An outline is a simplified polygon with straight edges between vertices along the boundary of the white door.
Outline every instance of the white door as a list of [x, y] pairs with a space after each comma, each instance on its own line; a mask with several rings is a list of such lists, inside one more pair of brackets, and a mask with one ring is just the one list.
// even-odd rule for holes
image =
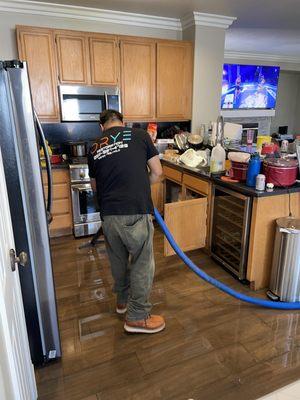
[[0, 400], [32, 400], [37, 399], [37, 393], [33, 366], [31, 360], [25, 321], [17, 263], [14, 263], [15, 271], [12, 269], [10, 251], [15, 249], [7, 192], [2, 160], [1, 149], [0, 150]]

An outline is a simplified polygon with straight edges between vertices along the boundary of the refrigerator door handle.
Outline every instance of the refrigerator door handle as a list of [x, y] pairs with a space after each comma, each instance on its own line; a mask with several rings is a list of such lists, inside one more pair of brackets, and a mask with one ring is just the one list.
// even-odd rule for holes
[[105, 101], [105, 110], [108, 109], [108, 98], [107, 91], [104, 91]]
[[46, 209], [48, 225], [49, 224], [51, 223], [53, 218], [51, 213], [52, 209], [52, 198], [53, 198], [52, 194], [53, 188], [52, 171], [49, 152], [42, 127], [35, 110], [34, 111], [34, 116], [38, 133], [40, 138], [40, 140], [44, 153], [46, 162], [47, 178], [48, 183], [47, 204]]

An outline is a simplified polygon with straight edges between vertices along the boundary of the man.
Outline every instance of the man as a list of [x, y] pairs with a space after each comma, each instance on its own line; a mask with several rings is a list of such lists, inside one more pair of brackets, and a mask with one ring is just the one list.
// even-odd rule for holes
[[153, 144], [148, 133], [141, 129], [131, 129], [124, 127], [122, 114], [114, 110], [106, 110], [100, 114], [100, 123], [103, 133], [101, 137], [92, 147], [88, 159], [91, 182], [93, 190], [97, 192], [103, 229], [114, 282], [114, 290], [117, 295], [117, 313], [122, 314], [127, 313], [124, 326], [125, 331], [139, 333], [156, 333], [164, 329], [165, 325], [164, 319], [160, 316], [150, 314], [151, 306], [149, 299], [154, 273], [153, 236], [154, 230], [152, 219], [153, 208], [150, 185], [159, 181], [162, 174], [162, 169], [157, 150]]

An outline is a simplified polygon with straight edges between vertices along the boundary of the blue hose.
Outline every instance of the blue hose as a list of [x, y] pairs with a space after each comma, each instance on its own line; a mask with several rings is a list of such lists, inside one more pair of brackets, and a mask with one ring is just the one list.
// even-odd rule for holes
[[244, 294], [238, 292], [231, 288], [214, 278], [210, 276], [194, 264], [188, 256], [180, 249], [167, 227], [163, 219], [156, 208], [154, 212], [156, 220], [157, 221], [170, 244], [176, 253], [182, 260], [194, 273], [207, 282], [224, 292], [234, 297], [239, 300], [252, 304], [263, 307], [268, 308], [286, 310], [296, 310], [300, 309], [300, 302], [295, 302], [291, 303], [287, 302], [274, 302], [269, 300], [265, 300], [248, 296]]

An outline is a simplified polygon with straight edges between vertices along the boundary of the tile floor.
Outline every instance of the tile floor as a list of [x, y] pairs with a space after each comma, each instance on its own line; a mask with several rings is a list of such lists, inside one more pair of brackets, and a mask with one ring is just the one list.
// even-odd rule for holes
[[283, 388], [268, 395], [259, 399], [260, 400], [300, 400], [300, 380], [296, 382]]
[[[88, 239], [61, 238], [52, 241], [52, 257], [63, 355], [61, 359], [36, 370], [39, 400], [256, 400], [300, 379], [300, 313], [296, 311], [287, 312], [259, 308], [239, 302], [199, 279], [175, 256], [163, 257], [163, 235], [156, 229], [154, 242], [156, 263], [156, 270], [151, 299], [154, 305], [154, 313], [164, 314], [167, 322], [166, 329], [158, 335], [125, 335], [123, 328], [124, 319], [115, 314], [115, 298], [112, 292], [112, 279], [109, 264], [103, 242], [94, 248], [82, 248]], [[188, 253], [193, 261], [211, 275], [241, 292], [249, 294], [249, 288], [236, 280], [201, 251]], [[295, 392], [289, 391], [285, 397], [274, 395], [268, 399], [295, 400]], [[263, 291], [254, 296], [266, 296]]]

